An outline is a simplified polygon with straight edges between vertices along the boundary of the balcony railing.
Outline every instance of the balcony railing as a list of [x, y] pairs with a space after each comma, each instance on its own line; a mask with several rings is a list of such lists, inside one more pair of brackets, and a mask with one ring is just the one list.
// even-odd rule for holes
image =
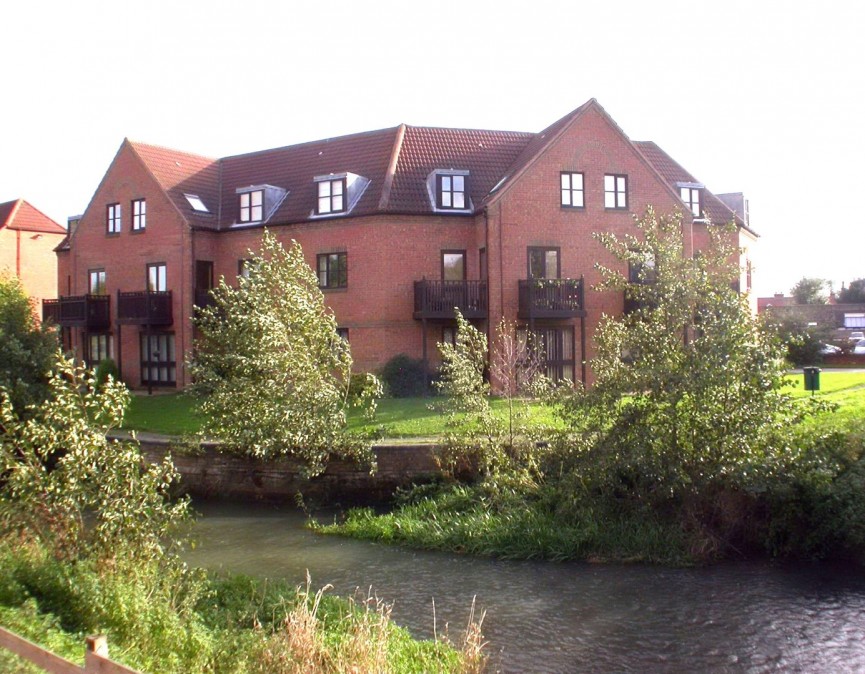
[[58, 299], [49, 299], [43, 300], [43, 321], [51, 321], [58, 325], [66, 327], [83, 327], [89, 329], [103, 329], [108, 327], [110, 323], [110, 295], [88, 295], [75, 296], [62, 296]]
[[172, 291], [140, 291], [138, 292], [118, 292], [118, 304], [117, 313], [119, 323], [159, 326], [165, 326], [173, 324], [172, 301]]
[[518, 317], [523, 320], [536, 319], [565, 319], [581, 316], [585, 316], [583, 283], [583, 279], [531, 279], [518, 281], [519, 296]]
[[437, 281], [423, 280], [414, 282], [414, 319], [453, 319], [455, 315], [454, 311], [457, 307], [466, 319], [482, 319], [488, 316], [487, 289], [487, 283], [483, 281]]

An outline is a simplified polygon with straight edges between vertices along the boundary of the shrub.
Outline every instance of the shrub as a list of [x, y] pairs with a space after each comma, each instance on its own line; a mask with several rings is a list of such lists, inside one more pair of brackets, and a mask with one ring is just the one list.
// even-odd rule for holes
[[119, 381], [119, 370], [115, 361], [111, 357], [100, 361], [94, 370], [94, 375], [97, 386], [102, 387], [108, 380], [109, 376], [116, 381]]
[[399, 354], [390, 359], [382, 368], [381, 377], [385, 384], [388, 392], [392, 397], [399, 398], [413, 397], [423, 395], [429, 392], [429, 386], [425, 379], [430, 380], [422, 359], [414, 359], [405, 354]]

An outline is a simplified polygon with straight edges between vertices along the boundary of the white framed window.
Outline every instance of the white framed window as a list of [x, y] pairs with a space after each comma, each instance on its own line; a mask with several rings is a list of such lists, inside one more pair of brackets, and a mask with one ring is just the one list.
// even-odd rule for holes
[[607, 174], [604, 178], [605, 202], [605, 208], [610, 209], [627, 209], [628, 205], [627, 188], [627, 175]]
[[584, 208], [584, 178], [583, 173], [565, 172], [561, 172], [561, 206], [572, 208]]

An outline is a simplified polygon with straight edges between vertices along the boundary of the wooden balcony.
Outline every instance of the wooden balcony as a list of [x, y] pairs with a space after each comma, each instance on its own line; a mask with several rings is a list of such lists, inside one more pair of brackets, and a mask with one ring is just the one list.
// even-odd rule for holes
[[487, 285], [486, 281], [435, 281], [423, 280], [414, 282], [414, 319], [455, 319], [455, 308], [459, 310], [466, 319], [485, 319], [488, 315]]
[[118, 292], [117, 314], [119, 323], [156, 326], [168, 326], [173, 324], [172, 299], [172, 291], [140, 291], [138, 292]]
[[584, 299], [583, 278], [579, 279], [531, 279], [518, 281], [519, 298], [518, 311], [518, 318], [522, 320], [543, 319], [567, 319], [586, 315], [584, 308]]
[[110, 324], [110, 295], [88, 295], [75, 296], [62, 296], [58, 299], [49, 299], [43, 300], [43, 321], [50, 321], [57, 325], [65, 327], [81, 327], [91, 330], [106, 329]]

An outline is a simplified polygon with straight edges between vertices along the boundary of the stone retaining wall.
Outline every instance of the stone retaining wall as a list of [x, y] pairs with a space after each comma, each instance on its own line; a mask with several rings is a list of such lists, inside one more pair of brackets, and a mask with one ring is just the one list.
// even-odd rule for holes
[[389, 500], [397, 488], [428, 480], [441, 473], [436, 460], [438, 447], [428, 444], [385, 445], [372, 447], [377, 459], [378, 469], [373, 475], [355, 464], [339, 460], [332, 460], [323, 474], [307, 480], [301, 476], [297, 462], [290, 459], [262, 461], [219, 452], [214, 446], [205, 446], [200, 454], [191, 455], [185, 450], [172, 449], [170, 440], [141, 439], [140, 444], [145, 457], [151, 461], [160, 461], [169, 451], [181, 477], [180, 488], [184, 492], [196, 497], [274, 500], [293, 500], [299, 492], [304, 498], [322, 502], [375, 503]]

